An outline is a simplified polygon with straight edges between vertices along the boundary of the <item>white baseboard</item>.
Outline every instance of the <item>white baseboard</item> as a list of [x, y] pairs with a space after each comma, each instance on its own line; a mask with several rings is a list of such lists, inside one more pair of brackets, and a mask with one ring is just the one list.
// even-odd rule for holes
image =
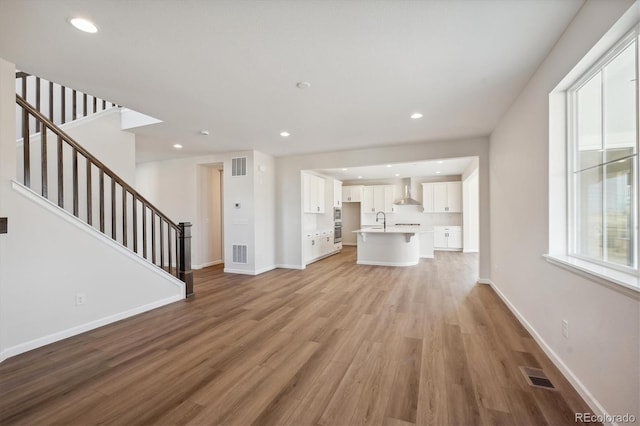
[[[534, 339], [553, 363], [570, 383], [578, 392], [583, 399], [596, 414], [606, 419], [610, 417], [606, 410], [579, 379], [562, 360], [533, 327], [498, 288], [491, 280], [486, 280], [490, 286]], [[616, 426], [617, 423], [604, 423]], [[479, 278], [478, 283], [482, 282]]]
[[200, 264], [196, 265], [192, 265], [192, 269], [196, 270], [199, 269], [205, 268], [211, 266], [212, 266], [224, 263], [223, 262], [222, 260], [214, 260], [216, 261], [207, 262]]
[[277, 269], [278, 268], [286, 269], [303, 270], [307, 268], [303, 265], [284, 264], [276, 264]]
[[401, 267], [414, 266], [418, 264], [418, 262], [392, 262], [372, 261], [357, 261], [356, 263], [359, 265], [383, 266], [394, 267]]
[[255, 275], [259, 275], [266, 272], [273, 270], [277, 268], [278, 267], [274, 264], [275, 265], [271, 265], [255, 270]]
[[248, 275], [253, 275], [253, 276], [261, 274], [272, 270], [277, 268], [276, 264], [261, 268], [257, 270], [248, 270], [228, 268], [225, 267], [222, 272], [229, 273]]
[[478, 284], [493, 285], [493, 281], [492, 283], [491, 279], [485, 278], [478, 278], [477, 282]]
[[70, 337], [95, 329], [123, 319], [131, 317], [184, 299], [182, 295], [176, 295], [140, 306], [96, 320], [64, 330], [45, 336], [8, 348], [0, 353], [0, 363], [8, 358]]
[[463, 253], [479, 253], [479, 250], [477, 249], [469, 250], [463, 249]]
[[224, 273], [230, 273], [248, 275], [255, 275], [254, 271], [252, 270], [246, 270], [229, 268], [225, 267], [223, 270]]

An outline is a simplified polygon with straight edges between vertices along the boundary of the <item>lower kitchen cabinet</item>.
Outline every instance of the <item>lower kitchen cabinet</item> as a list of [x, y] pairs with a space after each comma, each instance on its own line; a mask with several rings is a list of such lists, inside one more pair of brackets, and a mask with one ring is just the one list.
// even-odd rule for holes
[[334, 230], [319, 230], [317, 231], [310, 231], [305, 234], [304, 241], [304, 248], [303, 253], [305, 265], [308, 264], [332, 254], [339, 252], [342, 247], [341, 243], [338, 245], [334, 243]]
[[462, 226], [434, 226], [434, 250], [462, 250], [463, 246], [462, 233]]

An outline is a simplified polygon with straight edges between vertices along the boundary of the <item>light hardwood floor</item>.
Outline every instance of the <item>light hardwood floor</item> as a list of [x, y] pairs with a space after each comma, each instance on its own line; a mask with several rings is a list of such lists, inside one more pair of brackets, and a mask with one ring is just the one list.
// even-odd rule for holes
[[[436, 260], [424, 260], [416, 267], [394, 268], [355, 265], [355, 249], [346, 247], [342, 253], [309, 266], [305, 271], [276, 270], [256, 277], [224, 274], [219, 266], [196, 272], [196, 298], [174, 304], [14, 357], [0, 364], [0, 424], [94, 424], [357, 425], [494, 425], [575, 425], [573, 413], [591, 411], [489, 287], [476, 284], [477, 255], [438, 251]], [[558, 390], [544, 390], [527, 386], [518, 366], [543, 368]]]

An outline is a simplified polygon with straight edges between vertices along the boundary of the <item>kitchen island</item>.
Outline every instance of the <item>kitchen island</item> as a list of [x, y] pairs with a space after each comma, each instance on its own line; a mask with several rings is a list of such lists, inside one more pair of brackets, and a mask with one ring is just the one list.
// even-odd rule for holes
[[419, 263], [420, 258], [433, 258], [433, 229], [422, 227], [402, 227], [390, 226], [385, 229], [380, 227], [363, 228], [352, 232], [358, 233], [357, 248], [357, 264], [385, 266], [412, 266]]

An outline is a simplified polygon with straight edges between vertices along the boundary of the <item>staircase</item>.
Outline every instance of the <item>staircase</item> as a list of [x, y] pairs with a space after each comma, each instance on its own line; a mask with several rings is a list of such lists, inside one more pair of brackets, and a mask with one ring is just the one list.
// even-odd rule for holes
[[167, 273], [173, 275], [185, 283], [187, 297], [193, 296], [193, 282], [190, 250], [191, 224], [187, 222], [175, 223], [63, 130], [64, 125], [90, 115], [106, 112], [119, 106], [111, 102], [70, 89], [19, 71], [16, 75], [16, 93], [17, 115], [17, 138], [22, 147], [18, 160], [19, 179], [22, 184], [94, 228], [103, 234]]

